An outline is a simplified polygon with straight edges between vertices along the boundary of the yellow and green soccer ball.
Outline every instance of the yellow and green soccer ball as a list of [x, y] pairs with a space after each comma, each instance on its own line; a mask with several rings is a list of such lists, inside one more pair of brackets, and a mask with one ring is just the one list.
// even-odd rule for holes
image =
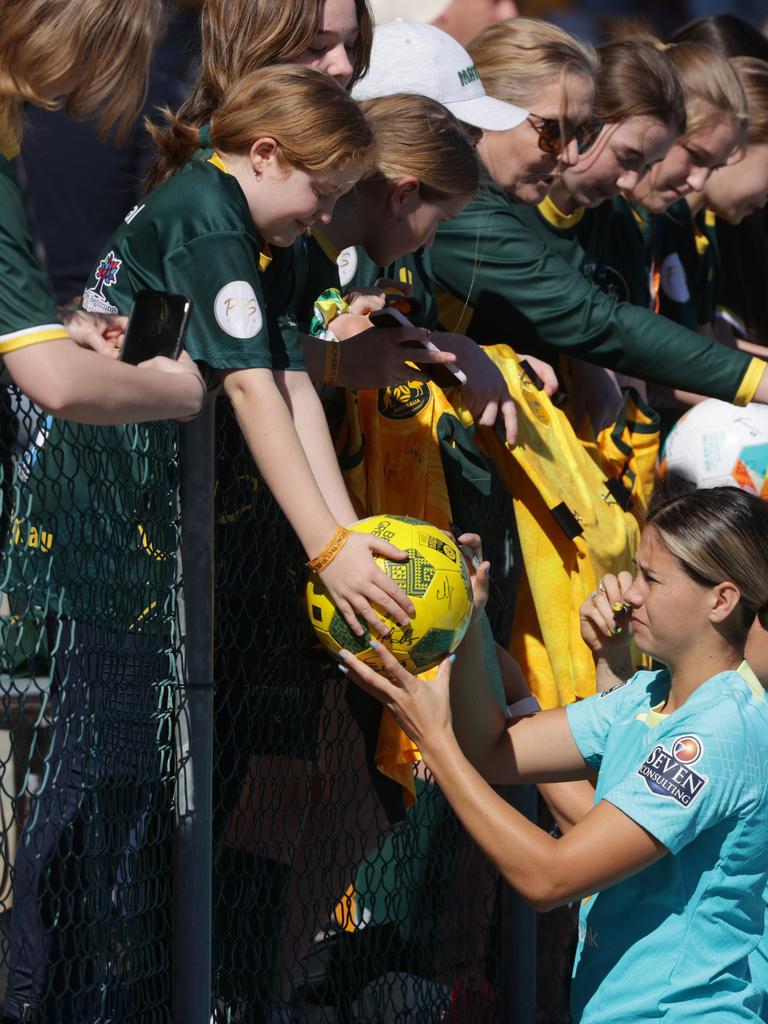
[[[401, 627], [378, 609], [381, 618], [390, 629], [389, 636], [380, 638], [401, 664], [416, 675], [433, 667], [456, 649], [468, 628], [473, 606], [471, 584], [464, 560], [456, 544], [442, 531], [427, 523], [401, 516], [378, 515], [359, 521], [351, 529], [356, 532], [370, 533], [408, 552], [408, 561], [398, 562], [379, 557], [376, 562], [385, 573], [407, 592], [416, 610], [407, 627]], [[320, 576], [312, 574], [306, 586], [307, 610], [318, 639], [330, 654], [337, 658], [340, 648], [346, 648], [376, 669], [382, 666], [380, 660], [370, 646], [371, 635], [368, 624], [360, 620], [366, 631], [363, 637], [355, 636], [331, 600]]]

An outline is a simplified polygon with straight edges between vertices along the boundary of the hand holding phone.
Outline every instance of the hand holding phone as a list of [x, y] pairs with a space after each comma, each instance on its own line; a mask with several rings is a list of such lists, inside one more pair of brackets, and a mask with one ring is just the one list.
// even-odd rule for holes
[[176, 360], [181, 352], [192, 303], [186, 294], [157, 291], [142, 289], [135, 295], [119, 356], [119, 360], [136, 365], [160, 355]]
[[[460, 386], [467, 384], [467, 378], [463, 371], [451, 364], [421, 363], [415, 359], [413, 361], [420, 371], [441, 388]], [[415, 326], [396, 308], [387, 306], [383, 309], [372, 312], [370, 316], [371, 323], [378, 328], [393, 328], [402, 327], [411, 328]], [[427, 338], [423, 341], [415, 340], [403, 343], [409, 347], [422, 348], [434, 352], [440, 351], [436, 345]]]

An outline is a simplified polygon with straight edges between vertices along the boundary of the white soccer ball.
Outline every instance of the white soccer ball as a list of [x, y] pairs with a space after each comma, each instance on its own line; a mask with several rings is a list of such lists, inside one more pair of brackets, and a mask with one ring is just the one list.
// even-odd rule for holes
[[768, 406], [753, 404], [742, 407], [714, 399], [707, 399], [685, 413], [670, 432], [662, 450], [659, 471], [673, 492], [721, 486], [736, 486], [768, 500]]

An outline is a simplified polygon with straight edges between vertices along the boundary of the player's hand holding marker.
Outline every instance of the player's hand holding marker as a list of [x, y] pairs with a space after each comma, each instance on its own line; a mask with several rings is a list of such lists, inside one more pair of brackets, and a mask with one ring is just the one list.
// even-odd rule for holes
[[461, 389], [462, 400], [478, 426], [493, 427], [499, 419], [503, 424], [504, 438], [508, 444], [516, 443], [518, 428], [516, 406], [501, 372], [478, 344], [465, 336], [437, 331], [430, 338], [439, 348], [456, 353], [467, 378], [467, 382]]
[[631, 587], [633, 580], [632, 575], [626, 571], [621, 571], [618, 576], [607, 574], [602, 578], [597, 588], [580, 605], [580, 621], [582, 638], [595, 656], [599, 656], [613, 649], [624, 648], [629, 644], [631, 637], [629, 626], [631, 607], [625, 600], [624, 595]]
[[410, 341], [424, 341], [431, 336], [426, 329], [415, 327], [377, 328], [372, 326], [367, 316], [343, 314], [332, 321], [331, 330], [340, 339], [341, 355], [335, 383], [342, 387], [363, 390], [392, 386], [415, 380], [426, 381], [426, 375], [406, 363], [418, 361], [423, 364], [452, 364], [457, 361], [454, 353], [409, 346]]
[[[374, 557], [379, 556], [395, 561], [405, 561], [408, 557], [407, 553], [388, 542], [369, 533], [351, 533], [340, 526], [325, 549], [309, 563], [309, 567], [319, 574], [332, 599], [355, 635], [362, 636], [364, 631], [357, 616], [362, 617], [377, 634], [385, 636], [391, 628], [383, 623], [372, 606], [376, 606], [402, 627], [407, 627], [415, 609], [406, 592], [385, 574], [374, 561]], [[338, 544], [338, 548], [334, 554], [333, 547]]]

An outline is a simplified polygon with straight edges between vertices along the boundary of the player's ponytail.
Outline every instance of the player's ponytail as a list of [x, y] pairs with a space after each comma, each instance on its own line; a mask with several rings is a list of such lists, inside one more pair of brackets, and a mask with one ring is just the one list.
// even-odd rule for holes
[[480, 161], [473, 141], [462, 124], [441, 104], [429, 98], [415, 95], [396, 94], [390, 96], [363, 101], [361, 107], [375, 134], [379, 153], [375, 173], [358, 185], [358, 190], [374, 191], [401, 177], [414, 176], [419, 178], [421, 198], [428, 202], [473, 195], [478, 186], [480, 177]]
[[667, 55], [665, 46], [650, 35], [630, 38], [615, 38], [599, 48], [600, 66], [597, 77], [594, 115], [607, 124], [618, 123], [634, 116], [647, 117], [669, 126], [679, 135], [685, 131], [686, 123], [685, 97], [679, 78]]
[[652, 528], [689, 577], [704, 587], [710, 587], [726, 580], [733, 582], [741, 592], [742, 631], [745, 635], [757, 615], [762, 626], [768, 629], [768, 502], [735, 487], [720, 487], [694, 491], [651, 505], [645, 528]]
[[162, 30], [163, 13], [161, 0], [133, 0], [121, 3], [107, 0], [0, 0], [0, 126], [21, 135], [21, 105], [26, 102], [48, 109], [62, 108], [73, 118], [94, 117], [101, 136], [114, 132], [118, 141], [125, 139], [145, 99], [149, 60], [154, 45]]
[[313, 171], [351, 166], [367, 175], [375, 166], [377, 151], [374, 134], [359, 106], [342, 87], [326, 74], [299, 65], [285, 65], [263, 69], [235, 83], [211, 119], [210, 125], [201, 140], [200, 131], [171, 116], [167, 129], [150, 129], [158, 153], [153, 180], [159, 185], [192, 159], [201, 147], [211, 147], [224, 154], [246, 154], [258, 138], [273, 138], [278, 145], [282, 158], [291, 164]]

